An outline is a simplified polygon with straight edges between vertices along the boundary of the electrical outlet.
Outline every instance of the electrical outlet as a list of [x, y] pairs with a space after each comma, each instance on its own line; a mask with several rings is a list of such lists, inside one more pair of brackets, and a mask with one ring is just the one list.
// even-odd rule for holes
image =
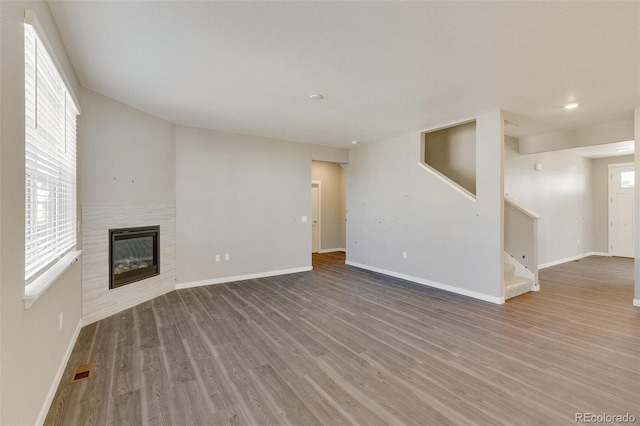
[[226, 253], [224, 256], [224, 260], [226, 261], [230, 260], [230, 256], [229, 253]]
[[217, 254], [215, 256], [215, 261], [218, 262], [221, 260], [220, 256], [221, 255]]
[[59, 329], [61, 330], [63, 327], [63, 312], [60, 312], [59, 315]]
[[406, 251], [403, 251], [402, 255], [403, 259], [407, 259], [408, 255]]

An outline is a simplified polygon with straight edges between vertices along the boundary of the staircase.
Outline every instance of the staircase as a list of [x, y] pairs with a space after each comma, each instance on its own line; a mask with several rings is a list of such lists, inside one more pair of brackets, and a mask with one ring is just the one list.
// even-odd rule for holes
[[505, 194], [504, 199], [504, 253], [503, 257], [504, 269], [503, 283], [505, 300], [515, 297], [530, 291], [539, 291], [538, 268], [538, 221], [542, 216]]
[[504, 270], [504, 294], [505, 300], [512, 298], [531, 291], [536, 291], [540, 288], [534, 284], [534, 280], [532, 276], [524, 276], [527, 275], [533, 275], [528, 271], [522, 265], [518, 265], [516, 261], [505, 253]]

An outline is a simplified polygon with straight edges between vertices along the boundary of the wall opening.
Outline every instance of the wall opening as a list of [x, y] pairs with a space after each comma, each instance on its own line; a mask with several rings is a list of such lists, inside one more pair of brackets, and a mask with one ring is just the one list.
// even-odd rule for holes
[[[312, 161], [312, 179], [311, 186], [312, 208], [316, 206], [319, 210], [317, 215], [311, 214], [312, 221], [312, 252], [323, 253], [345, 251], [346, 243], [346, 217], [345, 172], [341, 165], [337, 163], [318, 161]], [[315, 227], [313, 222], [316, 218], [319, 222]], [[320, 197], [314, 202], [316, 196]], [[313, 232], [318, 232], [317, 237]]]
[[473, 121], [438, 130], [422, 133], [421, 162], [439, 176], [467, 192], [475, 197], [476, 193], [476, 122]]

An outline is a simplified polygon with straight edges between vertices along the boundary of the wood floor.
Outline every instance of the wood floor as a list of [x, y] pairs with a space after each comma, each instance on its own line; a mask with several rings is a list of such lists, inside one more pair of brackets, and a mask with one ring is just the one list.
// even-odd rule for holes
[[[503, 424], [508, 425], [575, 424], [575, 413], [633, 414], [640, 422], [640, 309], [631, 306], [633, 295], [633, 261], [628, 259], [591, 257], [540, 271], [542, 291], [517, 297], [500, 306], [393, 279], [344, 265], [344, 253], [314, 255], [314, 270], [310, 272], [176, 291], [83, 328], [45, 423], [49, 425], [123, 424], [218, 425], [322, 425], [360, 424], [369, 425]], [[74, 366], [90, 362], [95, 363], [93, 378], [72, 384], [68, 383]]]

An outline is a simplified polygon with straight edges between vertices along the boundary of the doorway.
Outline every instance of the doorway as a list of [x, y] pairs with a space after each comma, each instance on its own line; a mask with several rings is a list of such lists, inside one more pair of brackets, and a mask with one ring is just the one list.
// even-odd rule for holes
[[321, 210], [321, 181], [312, 181], [311, 189], [312, 207], [311, 219], [312, 231], [312, 253], [317, 253], [320, 251], [321, 243], [321, 234], [320, 230], [321, 224], [320, 218]]
[[329, 253], [346, 252], [346, 176], [344, 168], [338, 163], [312, 160], [311, 165], [311, 210], [309, 216], [311, 224], [311, 251], [312, 265], [316, 267], [316, 259], [321, 263], [319, 258]]
[[609, 252], [611, 256], [626, 257], [634, 257], [634, 203], [635, 169], [633, 163], [609, 164]]

